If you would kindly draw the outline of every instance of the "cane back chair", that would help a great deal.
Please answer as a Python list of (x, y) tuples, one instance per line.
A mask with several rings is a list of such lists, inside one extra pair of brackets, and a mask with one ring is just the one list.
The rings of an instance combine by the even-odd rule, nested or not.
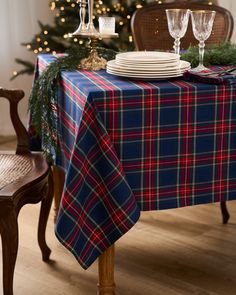
[(20, 90), (7, 90), (0, 87), (0, 97), (4, 97), (10, 102), (10, 115), (17, 137), (17, 147), (15, 153), (7, 152), (0, 152), (0, 231), (2, 242), (3, 272), (3, 295), (13, 295), (13, 279), (18, 247), (18, 229), (17, 216), (22, 206), (28, 203), (37, 203), (41, 200), (41, 208), (38, 229), (38, 241), (42, 254), (42, 259), (45, 261), (49, 259), (51, 250), (48, 247), (45, 240), (45, 232), (53, 195), (53, 186), (50, 167), (48, 166), (47, 162), (41, 153), (31, 153), (29, 149), (29, 138), (26, 130), (19, 118), (17, 110), (18, 103), (24, 96), (24, 92)]
[[(197, 10), (216, 10), (216, 15), (211, 35), (206, 42), (206, 46), (208, 45), (217, 44), (221, 42), (230, 40), (232, 34), (234, 22), (233, 23), (233, 18), (230, 12), (224, 8), (214, 5), (195, 3), (189, 3), (189, 1), (183, 1), (183, 2), (159, 4), (157, 2), (148, 4), (136, 11), (133, 15), (131, 21), (131, 28), (135, 45), (137, 50), (154, 50), (158, 49), (165, 50), (172, 50), (174, 40), (170, 35), (168, 31), (167, 21), (165, 9), (171, 9), (175, 8)], [(181, 50), (186, 50), (191, 45), (197, 45), (198, 41), (193, 37), (191, 21), (189, 21), (188, 29), (185, 35), (181, 40)]]

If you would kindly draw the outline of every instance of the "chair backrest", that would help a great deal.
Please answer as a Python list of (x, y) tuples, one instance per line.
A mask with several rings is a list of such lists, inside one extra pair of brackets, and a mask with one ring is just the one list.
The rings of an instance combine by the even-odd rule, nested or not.
[[(155, 49), (170, 50), (173, 48), (173, 40), (168, 31), (167, 21), (165, 9), (178, 8), (196, 10), (216, 10), (216, 15), (211, 36), (209, 38), (206, 42), (206, 46), (219, 43), (230, 40), (233, 29), (233, 18), (230, 12), (224, 8), (214, 5), (195, 3), (189, 3), (189, 1), (184, 1), (185, 2), (159, 4), (157, 2), (148, 4), (136, 11), (133, 15), (131, 21), (131, 28), (134, 39), (134, 42), (137, 50), (157, 50)], [(191, 45), (195, 45), (199, 42), (193, 37), (191, 21), (190, 19), (186, 35), (181, 40), (181, 49), (187, 49)]]
[(4, 97), (5, 98), (9, 101), (10, 105), (10, 115), (13, 126), (16, 133), (17, 139), (17, 145), (16, 152), (17, 154), (28, 153), (30, 152), (29, 147), (29, 137), (25, 127), (24, 126), (21, 121), (18, 114), (18, 104), (20, 100), (24, 97), (24, 92), (21, 90), (8, 90), (0, 87), (0, 97)]

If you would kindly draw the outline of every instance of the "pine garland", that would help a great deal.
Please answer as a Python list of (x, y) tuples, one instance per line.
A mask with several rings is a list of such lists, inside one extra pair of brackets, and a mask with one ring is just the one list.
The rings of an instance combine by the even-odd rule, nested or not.
[[(204, 59), (204, 64), (205, 66), (218, 65), (236, 65), (236, 45), (230, 43), (230, 42), (227, 42), (216, 45), (213, 45), (206, 49), (205, 48)], [(199, 51), (198, 46), (194, 47), (190, 47), (187, 51), (187, 52), (181, 55), (181, 60), (185, 60), (190, 62), (192, 67), (194, 67), (198, 65), (199, 61)]]
[[(55, 107), (57, 104), (57, 95), (59, 87), (60, 73), (62, 71), (74, 71), (78, 69), (81, 60), (89, 55), (90, 48), (71, 48), (66, 52), (66, 56), (58, 58), (47, 67), (43, 72), (35, 81), (31, 93), (29, 101), (29, 111), (31, 115), (32, 123), (36, 131), (36, 136), (40, 136), (42, 141), (43, 147), (45, 154), (49, 160), (54, 161), (51, 155), (60, 150), (58, 145), (59, 141), (57, 125), (57, 115)], [(115, 51), (103, 48), (97, 48), (98, 54), (108, 60), (114, 59), (116, 54)]]

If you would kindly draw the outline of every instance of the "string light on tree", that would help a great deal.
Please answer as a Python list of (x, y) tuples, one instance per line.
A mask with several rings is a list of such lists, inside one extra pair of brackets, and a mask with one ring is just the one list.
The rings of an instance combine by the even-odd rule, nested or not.
[(53, 0), (53, 2), (51, 2), (51, 8), (50, 6), (51, 10), (55, 10), (56, 6), (56, 4)]

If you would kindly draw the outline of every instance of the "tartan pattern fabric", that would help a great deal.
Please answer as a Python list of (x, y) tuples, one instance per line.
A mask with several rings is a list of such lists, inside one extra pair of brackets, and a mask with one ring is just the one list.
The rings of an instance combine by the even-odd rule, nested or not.
[[(84, 269), (89, 267), (100, 254), (124, 234), (137, 222), (141, 210), (159, 210), (236, 199), (236, 84), (213, 85), (191, 82), (178, 79), (167, 81), (138, 81), (123, 79), (108, 74), (104, 71), (61, 72), (61, 85), (58, 96), (58, 124), (62, 154), (57, 163), (65, 168), (66, 174), (64, 191), (56, 226), (56, 236), (75, 256)], [(55, 58), (49, 55), (40, 55), (38, 61), (39, 71), (43, 71), (48, 64)]]

